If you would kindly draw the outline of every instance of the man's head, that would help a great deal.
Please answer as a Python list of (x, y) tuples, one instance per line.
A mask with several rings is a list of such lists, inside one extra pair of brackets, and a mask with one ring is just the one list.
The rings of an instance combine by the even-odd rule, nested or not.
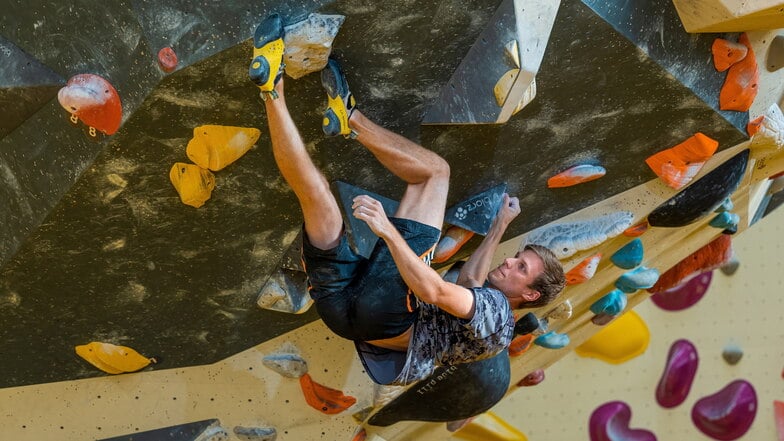
[(561, 263), (554, 254), (547, 248), (539, 245), (529, 244), (524, 249), (513, 256), (504, 260), (502, 264), (488, 274), (488, 280), (491, 285), (505, 294), (512, 308), (532, 308), (546, 305), (552, 301), (563, 289), (565, 285), (565, 277)]

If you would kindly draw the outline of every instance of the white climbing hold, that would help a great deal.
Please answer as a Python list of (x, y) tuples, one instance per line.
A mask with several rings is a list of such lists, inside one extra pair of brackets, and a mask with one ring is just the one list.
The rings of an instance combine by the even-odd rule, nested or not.
[(308, 372), (307, 362), (297, 354), (285, 352), (276, 353), (265, 356), (262, 361), (263, 365), (271, 369), (284, 377), (293, 378), (300, 378)]
[(778, 105), (773, 103), (764, 114), (764, 118), (757, 133), (753, 136), (750, 144), (750, 148), (755, 149), (781, 149), (784, 144), (784, 115)]
[(325, 67), (332, 48), (332, 43), (345, 19), (343, 15), (326, 15), (311, 13), (307, 19), (285, 27), (285, 33), (284, 42), (286, 47), (284, 56), (285, 70), (286, 74), (295, 79), (299, 78), (309, 73), (321, 71)]
[(560, 260), (569, 257), (581, 250), (589, 249), (602, 243), (608, 239), (618, 235), (631, 226), (634, 216), (631, 212), (620, 211), (585, 221), (557, 224), (539, 228), (531, 232), (521, 245), (521, 249), (528, 244), (536, 244), (548, 247)]

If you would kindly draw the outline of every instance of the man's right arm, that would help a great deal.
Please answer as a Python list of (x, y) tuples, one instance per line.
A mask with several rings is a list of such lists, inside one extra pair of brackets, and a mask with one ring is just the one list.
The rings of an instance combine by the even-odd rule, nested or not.
[(487, 235), (463, 266), (456, 282), (459, 285), (467, 287), (475, 287), (482, 286), (485, 282), (490, 269), (490, 264), (504, 233), (511, 222), (520, 212), (519, 200), (515, 197), (511, 197), (507, 194), (504, 194), (502, 204), (498, 213), (492, 223)]

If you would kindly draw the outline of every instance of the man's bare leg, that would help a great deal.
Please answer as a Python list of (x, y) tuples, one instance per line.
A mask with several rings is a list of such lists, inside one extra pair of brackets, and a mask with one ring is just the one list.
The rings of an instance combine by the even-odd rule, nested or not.
[(286, 105), (282, 77), (274, 88), (278, 95), (277, 99), (268, 98), (265, 103), (274, 157), (281, 174), (292, 189), (299, 200), (304, 219), (305, 231), (311, 244), (320, 249), (330, 249), (338, 244), (342, 231), (342, 217), (337, 203), (329, 187), (327, 180), (314, 164), (289, 113)]

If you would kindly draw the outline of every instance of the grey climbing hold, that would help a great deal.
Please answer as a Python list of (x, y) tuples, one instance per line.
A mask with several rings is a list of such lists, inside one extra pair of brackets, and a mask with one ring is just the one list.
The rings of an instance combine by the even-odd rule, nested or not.
[(618, 235), (631, 226), (634, 217), (631, 212), (620, 211), (584, 221), (564, 223), (541, 227), (531, 232), (524, 241), (523, 246), (527, 244), (537, 244), (549, 248), (560, 260), (569, 257), (581, 250), (592, 248), (602, 243), (608, 239)]
[(308, 293), (308, 288), (307, 275), (303, 272), (295, 271), (284, 269), (280, 269), (274, 273), (260, 291), (257, 301), (258, 306), (265, 309), (295, 314), (300, 314), (306, 312), (314, 302)]
[(728, 276), (732, 276), (736, 272), (739, 267), (740, 263), (736, 256), (733, 255), (728, 262), (721, 266), (720, 269), (722, 273)]
[(727, 363), (731, 365), (737, 364), (741, 359), (743, 355), (743, 350), (737, 345), (732, 343), (728, 343), (723, 349), (722, 356)]
[(643, 245), (641, 239), (638, 238), (633, 240), (617, 251), (611, 256), (611, 261), (617, 266), (624, 269), (633, 269), (642, 263), (643, 257)]
[(284, 377), (293, 378), (299, 378), (308, 372), (307, 362), (303, 358), (296, 354), (290, 353), (275, 353), (264, 357), (262, 361), (263, 365), (271, 369)]
[(321, 71), (325, 67), (332, 48), (333, 41), (345, 19), (343, 15), (326, 15), (311, 13), (307, 19), (285, 27), (285, 34), (284, 41), (286, 46), (284, 56), (285, 70), (286, 74), (295, 79), (299, 78), (309, 73)]
[(652, 288), (659, 278), (659, 271), (654, 268), (649, 268), (642, 266), (624, 274), (615, 282), (615, 286), (622, 291), (626, 293), (633, 293), (641, 289)]
[(277, 436), (276, 429), (269, 427), (248, 427), (236, 426), (233, 430), (236, 436), (240, 439), (248, 441), (275, 441)]

